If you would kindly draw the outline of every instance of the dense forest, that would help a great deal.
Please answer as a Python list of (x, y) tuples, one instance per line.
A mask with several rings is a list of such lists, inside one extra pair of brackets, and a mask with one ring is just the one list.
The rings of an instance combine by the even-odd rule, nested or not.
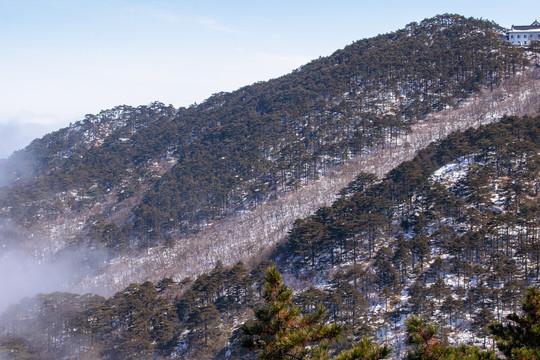
[(123, 106), (87, 117), (83, 120), (34, 142), (2, 163), (12, 182), (0, 189), (0, 216), (26, 228), (40, 224), (76, 218), (77, 229), (71, 235), (70, 243), (94, 241), (116, 250), (166, 243), (179, 234), (197, 230), (214, 220), (238, 210), (250, 208), (272, 197), (297, 188), (321, 175), (329, 168), (382, 143), (390, 143), (428, 113), (454, 107), (482, 88), (494, 88), (505, 78), (521, 70), (526, 61), (522, 51), (499, 39), (500, 29), (495, 23), (454, 15), (441, 15), (388, 34), (358, 41), (329, 56), (315, 60), (283, 77), (247, 86), (233, 92), (216, 94), (201, 104), (179, 109), (157, 103), (136, 108)]
[[(455, 116), (468, 117), (472, 108), (482, 106), (478, 94), (490, 94), (489, 103), (479, 117), (503, 115), (494, 105), (538, 90), (539, 68), (527, 68), (535, 50), (513, 47), (500, 39), (501, 27), (491, 22), (447, 14), (407, 25), (404, 29), (357, 42), (311, 62), (283, 77), (247, 86), (233, 92), (216, 94), (202, 103), (179, 109), (159, 103), (137, 107), (121, 106), (96, 114), (33, 142), (30, 146), (0, 161), (0, 256), (12, 248), (23, 249), (40, 259), (80, 255), (81, 272), (89, 271), (88, 282), (99, 288), (98, 276), (114, 291), (105, 296), (58, 291), (26, 298), (0, 315), (0, 359), (203, 359), (308, 358), (483, 359), (540, 357), (538, 341), (540, 269), (539, 220), (540, 116), (506, 116), (494, 123), (453, 133), (404, 159), (385, 159), (383, 150), (409, 146), (408, 141), (421, 132), (421, 126), (451, 109), (469, 109)], [(377, 157), (381, 168), (388, 169), (402, 162), (385, 176), (352, 167), (356, 178), (325, 206), (285, 228), (268, 230), (277, 221), (262, 210), (276, 198), (298, 193), (338, 166), (361, 157)], [(261, 208), (254, 215), (270, 226), (251, 235), (269, 243), (264, 251), (232, 232), (223, 218)], [(229, 231), (237, 248), (216, 239), (213, 227)], [(146, 266), (160, 266), (171, 261), (175, 263), (152, 281)], [(245, 244), (243, 263), (223, 256)], [(128, 272), (138, 271), (143, 280), (119, 287)], [(440, 122), (440, 132), (447, 135), (456, 117)], [(112, 266), (105, 271), (92, 273), (102, 262)], [(434, 140), (433, 127), (421, 135)], [(285, 232), (268, 241), (270, 231)], [(527, 105), (538, 107), (538, 95)], [(514, 90), (499, 85), (512, 82)], [(215, 243), (213, 249), (198, 242)], [(282, 213), (291, 212), (280, 202)], [(292, 197), (298, 204), (306, 199)], [(196, 252), (196, 259), (184, 258)]]
[[(495, 359), (495, 354), (469, 346), (491, 349), (496, 340), (502, 352), (512, 359), (511, 349), (521, 342), (508, 342), (515, 329), (506, 325), (506, 315), (522, 310), (521, 300), (535, 294), (525, 292), (530, 286), (540, 286), (540, 260), (538, 230), (538, 189), (540, 117), (505, 117), (500, 122), (454, 134), (422, 150), (412, 161), (404, 162), (382, 179), (363, 172), (344, 190), (334, 205), (320, 209), (312, 216), (297, 221), (286, 242), (276, 248), (273, 259), (249, 268), (241, 263), (228, 267), (218, 263), (213, 270), (194, 279), (187, 278), (179, 282), (167, 277), (156, 283), (148, 282), (133, 284), (111, 297), (54, 293), (27, 299), (5, 312), (0, 319), (2, 332), (1, 349), (15, 349), (31, 359), (51, 359), (76, 353), (79, 359), (152, 358), (250, 358), (257, 354), (239, 346), (245, 333), (257, 336), (256, 326), (239, 329), (241, 324), (254, 317), (253, 309), (261, 309), (269, 298), (264, 279), (268, 267), (276, 263), (288, 284), (296, 289), (293, 314), (316, 314), (318, 305), (324, 305), (327, 311), (309, 319), (339, 326), (341, 336), (332, 342), (331, 353), (335, 355), (365, 342), (368, 337), (389, 347), (393, 357), (410, 359), (445, 358)], [(508, 318), (520, 325), (527, 324), (516, 315)], [(430, 337), (422, 344), (412, 333)], [(428, 357), (435, 350), (449, 357)], [(263, 321), (262, 310), (254, 312)]]
[[(504, 314), (517, 310), (526, 287), (540, 285), (540, 248), (538, 233), (538, 172), (540, 159), (538, 155), (539, 118), (507, 118), (497, 123), (455, 134), (419, 152), (414, 160), (401, 164), (380, 181), (369, 174), (362, 174), (342, 192), (342, 197), (330, 207), (322, 208), (309, 218), (298, 220), (289, 237), (275, 255), (282, 267), (304, 279), (330, 279), (331, 292), (341, 292), (350, 298), (337, 307), (336, 312), (365, 312), (365, 308), (377, 304), (383, 308), (384, 321), (379, 324), (390, 330), (406, 314), (411, 312), (440, 323), (448, 332), (480, 331), (492, 316), (500, 322)], [(310, 289), (304, 294), (309, 297), (322, 295), (319, 289)], [(352, 328), (361, 329), (360, 324), (352, 324)]]

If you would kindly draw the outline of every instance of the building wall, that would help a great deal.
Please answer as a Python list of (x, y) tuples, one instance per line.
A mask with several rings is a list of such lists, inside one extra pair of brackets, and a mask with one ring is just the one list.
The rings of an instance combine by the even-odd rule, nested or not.
[(533, 30), (522, 31), (512, 30), (508, 31), (508, 39), (513, 45), (517, 45), (528, 46), (532, 40), (540, 41), (540, 29)]

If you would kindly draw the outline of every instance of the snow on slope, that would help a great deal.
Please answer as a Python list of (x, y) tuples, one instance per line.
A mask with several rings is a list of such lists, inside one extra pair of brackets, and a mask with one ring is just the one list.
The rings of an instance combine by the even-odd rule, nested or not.
[(83, 292), (99, 289), (101, 293), (112, 293), (134, 282), (160, 279), (169, 275), (177, 280), (190, 276), (194, 276), (210, 270), (219, 259), (226, 265), (242, 261), (249, 263), (262, 259), (274, 245), (286, 237), (295, 219), (306, 217), (320, 207), (330, 205), (336, 198), (337, 193), (356, 177), (359, 172), (371, 172), (381, 177), (401, 162), (412, 159), (418, 151), (432, 142), (445, 137), (452, 132), (480, 126), (497, 120), (505, 114), (523, 115), (536, 113), (540, 107), (540, 74), (536, 71), (530, 71), (509, 79), (499, 88), (476, 95), (467, 103), (455, 110), (446, 110), (432, 115), (414, 125), (410, 133), (401, 137), (391, 145), (376, 147), (354, 158), (346, 164), (333, 169), (316, 181), (310, 183), (298, 190), (263, 204), (255, 209), (241, 212), (209, 226), (197, 234), (177, 238), (174, 246), (168, 248), (161, 246), (147, 249), (142, 253), (117, 258), (102, 268), (97, 276), (88, 276), (78, 283), (74, 290)]

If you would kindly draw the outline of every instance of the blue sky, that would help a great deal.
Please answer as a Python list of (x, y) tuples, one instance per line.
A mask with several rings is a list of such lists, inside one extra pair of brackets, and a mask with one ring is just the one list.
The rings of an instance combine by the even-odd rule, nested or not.
[(515, 24), (530, 24), (540, 16), (539, 4), (530, 0), (515, 2), (474, 0), (442, 1), (317, 1), (262, 1), (82, 0), (0, 0), (0, 99), (0, 157), (6, 156), (12, 151), (25, 145), (33, 138), (81, 119), (84, 115), (123, 104), (136, 106), (158, 101), (178, 107), (202, 101), (215, 92), (230, 91), (249, 84), (285, 74), (314, 58), (328, 55), (354, 41), (399, 29), (408, 23), (443, 13), (454, 13), (492, 20), (505, 27)]

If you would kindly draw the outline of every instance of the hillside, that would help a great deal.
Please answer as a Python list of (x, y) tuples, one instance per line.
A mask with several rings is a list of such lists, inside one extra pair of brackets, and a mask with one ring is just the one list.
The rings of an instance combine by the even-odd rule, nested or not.
[[(247, 86), (231, 93), (216, 94), (201, 104), (178, 109), (158, 103), (135, 108), (123, 106), (86, 116), (84, 120), (37, 140), (1, 163), (8, 184), (0, 189), (0, 223), (3, 254), (22, 251), (41, 262), (71, 259), (75, 284), (65, 288), (111, 294), (132, 282), (168, 276), (195, 276), (210, 269), (220, 257), (227, 264), (261, 255), (284, 237), (294, 220), (332, 202), (340, 188), (353, 178), (365, 161), (390, 146), (394, 165), (406, 159), (432, 139), (469, 124), (472, 116), (455, 119), (457, 126), (429, 126), (435, 118), (427, 115), (469, 105), (480, 91), (491, 92), (514, 75), (521, 79), (528, 62), (527, 54), (499, 40), (499, 26), (490, 22), (453, 15), (441, 15), (388, 34), (358, 41), (331, 55), (313, 61), (283, 77)], [(503, 100), (524, 101), (535, 98), (534, 87), (522, 97), (502, 90), (490, 104)], [(477, 124), (514, 111), (482, 109)], [(424, 130), (422, 142), (408, 142), (419, 128)], [(307, 192), (320, 186), (319, 195), (307, 197)], [(280, 208), (268, 220), (266, 208)], [(378, 168), (388, 170), (393, 166), (388, 164)]]
[(411, 132), (396, 138), (394, 143), (375, 146), (344, 164), (330, 168), (326, 174), (296, 190), (266, 202), (251, 210), (245, 210), (209, 226), (197, 233), (186, 236), (172, 245), (154, 247), (138, 255), (136, 261), (129, 255), (118, 256), (107, 263), (99, 277), (87, 276), (76, 289), (80, 291), (96, 287), (101, 290), (109, 289), (113, 292), (126, 286), (131, 282), (156, 281), (164, 277), (172, 277), (179, 280), (186, 276), (196, 276), (212, 268), (219, 261), (230, 266), (240, 261), (253, 265), (270, 255), (271, 248), (285, 239), (291, 229), (295, 219), (307, 217), (321, 207), (331, 205), (336, 199), (341, 190), (354, 180), (359, 172), (370, 172), (381, 178), (402, 162), (413, 158), (417, 152), (437, 139), (443, 139), (453, 131), (464, 130), (497, 121), (505, 114), (536, 114), (540, 105), (539, 72), (534, 70), (505, 80), (497, 89), (480, 93), (469, 102), (456, 109), (431, 114), (411, 127)]
[[(540, 257), (538, 239), (540, 117), (532, 117), (505, 117), (498, 122), (450, 135), (419, 152), (412, 160), (402, 163), (380, 180), (372, 174), (362, 173), (342, 191), (339, 199), (332, 206), (320, 208), (314, 215), (297, 221), (287, 240), (277, 247), (272, 258), (285, 273), (289, 283), (297, 288), (297, 303), (307, 312), (322, 302), (328, 310), (327, 320), (345, 328), (345, 338), (335, 345), (338, 350), (364, 335), (369, 335), (389, 344), (396, 359), (404, 357), (404, 320), (414, 313), (439, 326), (441, 336), (447, 336), (450, 343), (466, 343), (490, 347), (491, 341), (485, 326), (489, 322), (502, 320), (505, 315), (518, 309), (527, 286), (540, 286)], [(108, 299), (99, 296), (58, 293), (37, 296), (11, 308), (0, 320), (3, 331), (22, 353), (66, 356), (74, 352), (85, 358), (148, 358), (177, 356), (183, 358), (250, 358), (239, 346), (238, 325), (253, 316), (250, 309), (259, 306), (262, 291), (261, 282), (265, 268), (272, 262), (264, 261), (250, 270), (240, 263), (226, 268), (219, 262), (210, 273), (178, 282), (165, 278), (154, 284), (148, 282), (133, 284)]]
[[(249, 359), (255, 356), (240, 347), (240, 325), (253, 317), (253, 310), (261, 305), (265, 268), (275, 263), (295, 292), (296, 303), (307, 313), (322, 303), (328, 310), (325, 321), (343, 326), (344, 336), (330, 348), (334, 354), (366, 335), (391, 346), (395, 360), (405, 357), (405, 320), (416, 314), (439, 327), (440, 343), (476, 345), (491, 349), (493, 342), (485, 325), (519, 309), (527, 286), (540, 286), (540, 247), (538, 243), (540, 144), (540, 75), (532, 53), (508, 47), (496, 38), (497, 25), (446, 14), (373, 39), (361, 40), (327, 58), (321, 58), (284, 77), (226, 94), (218, 94), (202, 104), (179, 110), (159, 103), (135, 108), (124, 106), (95, 115), (36, 141), (3, 162), (9, 184), (0, 189), (4, 256), (13, 248), (23, 250), (44, 261), (49, 253), (58, 259), (70, 258), (59, 269), (76, 274), (70, 287), (84, 293), (91, 290), (105, 296), (59, 291), (26, 298), (0, 315), (0, 356), (33, 359), (77, 358), (82, 359)], [(291, 90), (280, 97), (274, 86), (301, 82), (303, 89), (312, 85), (324, 80), (306, 99)], [(465, 62), (463, 74), (459, 64), (438, 58), (449, 49)], [(261, 96), (272, 99), (272, 110), (251, 109)], [(399, 65), (386, 58), (394, 45)], [(492, 50), (476, 46), (492, 39)], [(468, 28), (476, 43), (462, 34)], [(361, 73), (352, 81), (344, 73)], [(398, 89), (400, 95), (389, 95), (388, 89)], [(476, 80), (466, 77), (476, 68)], [(488, 68), (499, 73), (490, 78)]]
[(492, 23), (453, 15), (442, 15), (395, 32), (356, 42), (328, 57), (315, 60), (290, 74), (267, 82), (254, 84), (230, 93), (216, 94), (201, 104), (179, 109), (157, 103), (136, 108), (123, 106), (92, 116), (36, 141), (4, 162), (11, 184), (2, 189), (0, 200), (1, 216), (24, 228), (69, 221), (75, 224), (75, 229), (63, 231), (63, 237), (74, 237), (76, 242), (96, 241), (112, 249), (133, 248), (166, 243), (184, 233), (198, 230), (215, 220), (242, 209), (249, 209), (272, 196), (295, 189), (321, 175), (331, 166), (339, 164), (377, 144), (389, 143), (429, 113), (454, 106), (482, 88), (496, 86), (503, 78), (520, 70), (525, 61), (521, 52), (498, 39), (498, 27)]
[[(380, 335), (386, 338), (388, 330), (402, 323), (404, 316), (418, 314), (438, 323), (451, 335), (452, 341), (473, 341), (475, 331), (477, 343), (481, 343), (478, 334), (489, 320), (485, 312), (500, 322), (503, 315), (517, 310), (526, 287), (539, 284), (537, 212), (538, 202), (538, 128), (540, 118), (505, 118), (499, 123), (456, 134), (419, 152), (413, 161), (405, 162), (392, 171), (380, 183), (370, 174), (363, 174), (342, 192), (342, 197), (330, 207), (321, 208), (312, 216), (297, 222), (288, 240), (275, 255), (282, 267), (302, 281), (317, 279), (322, 282), (330, 295), (343, 286), (355, 285), (355, 291), (347, 293), (367, 300), (366, 306), (377, 318)], [(394, 333), (387, 337), (399, 348), (399, 337)]]

